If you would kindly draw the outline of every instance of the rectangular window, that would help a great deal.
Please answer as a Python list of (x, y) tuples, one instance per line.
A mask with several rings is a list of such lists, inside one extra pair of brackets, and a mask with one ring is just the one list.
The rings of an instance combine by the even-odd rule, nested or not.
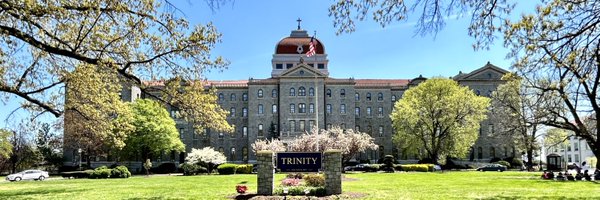
[(295, 122), (294, 120), (290, 120), (289, 123), (290, 128), (289, 126), (289, 128), (291, 132), (295, 132), (296, 131), (296, 127)]
[(365, 112), (367, 112), (367, 116), (372, 116), (371, 107), (367, 107), (367, 111)]
[(332, 112), (332, 108), (331, 104), (327, 104), (326, 107), (326, 112), (327, 114), (331, 114)]
[(290, 104), (290, 113), (295, 113), (295, 104)]
[(314, 68), (314, 64), (313, 63), (309, 63), (308, 65), (313, 68)]
[(312, 104), (309, 104), (309, 113), (314, 113), (314, 104), (310, 103)]
[(247, 114), (248, 111), (247, 108), (243, 108), (242, 110), (243, 114), (242, 112), (242, 117), (247, 117), (248, 112)]
[(340, 107), (340, 113), (345, 114), (346, 112), (346, 105), (345, 104), (341, 104)]
[(248, 133), (248, 129), (247, 126), (243, 126), (242, 131), (242, 137), (247, 137)]
[(355, 116), (358, 117), (360, 116), (360, 108), (359, 107), (355, 107)]
[(258, 107), (258, 114), (263, 114), (264, 113), (264, 109), (262, 104), (259, 104)]
[(185, 139), (184, 136), (184, 128), (179, 128), (180, 139), (183, 139), (181, 140)]
[(569, 144), (567, 144), (567, 151), (570, 152), (571, 150), (571, 145)]
[(303, 103), (299, 103), (301, 104), (298, 104), (299, 113), (306, 113), (306, 105)]
[(299, 123), (299, 130), (301, 131), (305, 131), (306, 130), (305, 127), (305, 121), (304, 120), (300, 120)]
[(283, 64), (279, 63), (277, 64), (276, 65), (276, 69), (283, 69)]
[(383, 126), (379, 126), (378, 133), (379, 133), (379, 137), (383, 137), (384, 133), (384, 131)]
[(286, 66), (287, 69), (289, 69), (293, 67), (293, 64), (291, 63), (287, 63)]
[(318, 63), (320, 64), (317, 64), (318, 69), (324, 69), (325, 68), (323, 63)]
[(260, 136), (260, 137), (264, 136), (263, 128), (263, 124), (259, 124), (258, 127), (258, 136)]
[(579, 155), (577, 154), (575, 154), (575, 158), (574, 162), (577, 163), (579, 163), (580, 159)]
[(315, 125), (315, 121), (314, 120), (310, 120), (309, 123), (308, 131), (311, 131), (312, 129)]
[(378, 117), (383, 117), (383, 107), (378, 107)]
[(574, 151), (579, 151), (579, 143), (574, 143)]
[(277, 113), (277, 106), (278, 105), (274, 104), (272, 106), (272, 113)]
[(488, 127), (488, 132), (489, 134), (493, 134), (494, 132), (494, 124), (489, 124)]
[(568, 155), (568, 161), (566, 162), (572, 162), (572, 156), (570, 155)]

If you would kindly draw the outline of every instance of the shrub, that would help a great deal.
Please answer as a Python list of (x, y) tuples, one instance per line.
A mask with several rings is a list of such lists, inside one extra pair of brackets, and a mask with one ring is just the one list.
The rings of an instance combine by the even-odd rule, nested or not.
[(245, 164), (241, 165), (237, 165), (235, 174), (251, 174), (253, 170), (253, 165), (251, 164)]
[(274, 194), (281, 195), (306, 195), (306, 192), (308, 192), (308, 195), (317, 196), (324, 196), (326, 195), (325, 188), (323, 187), (313, 187), (301, 186), (298, 186), (294, 187), (286, 187), (288, 190), (287, 194), (284, 194), (284, 187), (280, 187), (275, 188), (274, 193)]
[(225, 164), (219, 165), (217, 168), (218, 173), (222, 175), (235, 174), (237, 165), (236, 164), (226, 163)]
[(95, 170), (99, 170), (110, 169), (106, 166), (101, 166), (94, 169)]
[(89, 177), (89, 178), (96, 179), (110, 178), (111, 174), (112, 174), (112, 170), (104, 166), (104, 168), (98, 168), (93, 171), (93, 172)]
[(322, 175), (314, 174), (308, 174), (304, 176), (304, 180), (306, 185), (308, 186), (315, 187), (325, 186), (325, 180), (323, 176)]
[(300, 179), (292, 178), (286, 178), (283, 180), (282, 181), (281, 185), (286, 186), (298, 186), (300, 183)]
[(511, 166), (510, 163), (506, 161), (501, 160), (497, 162), (495, 162), (495, 164), (499, 164), (504, 166), (508, 168), (512, 167)]
[(401, 164), (396, 164), (393, 166), (395, 171), (402, 171), (403, 169)]
[(131, 173), (130, 172), (126, 166), (117, 166), (113, 169), (112, 169), (110, 178), (127, 178), (131, 177)]
[(433, 171), (434, 169), (434, 165), (432, 164), (410, 164), (406, 165), (401, 165), (402, 170), (405, 171), (411, 171), (424, 172)]
[(155, 174), (166, 174), (173, 173), (177, 172), (177, 168), (175, 164), (176, 163), (163, 163), (159, 165), (159, 166), (155, 168), (151, 168), (151, 170), (150, 171)]
[(380, 165), (376, 164), (372, 164), (368, 165), (364, 167), (366, 173), (367, 172), (375, 172), (379, 171), (380, 167)]
[(208, 171), (206, 168), (196, 164), (184, 163), (179, 165), (181, 166), (180, 167), (183, 171), (183, 175), (189, 176), (190, 175), (196, 175), (202, 173), (208, 173)]
[(305, 176), (301, 173), (294, 173), (296, 174), (292, 173), (290, 173), (286, 175), (286, 178), (290, 178), (301, 179)]

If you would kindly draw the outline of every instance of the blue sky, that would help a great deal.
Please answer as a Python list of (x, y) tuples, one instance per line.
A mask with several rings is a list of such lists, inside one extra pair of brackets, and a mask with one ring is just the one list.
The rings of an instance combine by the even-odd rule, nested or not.
[[(448, 19), (445, 28), (436, 35), (414, 36), (414, 25), (417, 17), (415, 13), (407, 21), (396, 22), (385, 28), (370, 20), (357, 23), (357, 31), (350, 34), (336, 35), (332, 20), (328, 15), (328, 8), (333, 1), (314, 0), (294, 1), (269, 0), (253, 1), (234, 1), (212, 12), (203, 1), (177, 0), (172, 3), (185, 14), (179, 14), (194, 24), (212, 22), (223, 35), (222, 42), (213, 50), (213, 55), (220, 55), (231, 62), (228, 68), (221, 72), (214, 71), (206, 74), (207, 78), (214, 80), (242, 80), (250, 78), (270, 78), (271, 60), (277, 42), (283, 38), (289, 36), (291, 30), (296, 29), (298, 17), (302, 19), (302, 27), (311, 34), (316, 31), (316, 36), (324, 45), (328, 55), (330, 76), (336, 78), (366, 78), (411, 79), (421, 75), (426, 77), (439, 76), (448, 77), (456, 75), (459, 71), (469, 72), (485, 65), (488, 61), (497, 66), (509, 70), (511, 61), (504, 58), (508, 50), (503, 47), (501, 41), (497, 42), (487, 50), (473, 51), (472, 46), (474, 39), (467, 35), (467, 30), (470, 20), (469, 16)], [(0, 128), (14, 126), (11, 123), (7, 124), (4, 120), (10, 111), (18, 106), (20, 99), (12, 98), (8, 105), (0, 105)], [(53, 116), (45, 116), (44, 119), (51, 120)], [(515, 17), (521, 13), (514, 11)], [(26, 115), (22, 113), (15, 117)]]

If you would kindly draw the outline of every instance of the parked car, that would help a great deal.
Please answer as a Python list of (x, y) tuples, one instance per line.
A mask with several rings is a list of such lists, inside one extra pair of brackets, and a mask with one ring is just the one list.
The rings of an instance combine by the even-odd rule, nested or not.
[(507, 169), (506, 166), (505, 166), (498, 164), (490, 164), (483, 167), (478, 168), (477, 171), (497, 171), (502, 172), (506, 170)]
[(365, 171), (369, 166), (369, 164), (358, 164), (355, 166), (348, 166), (344, 167), (344, 171)]
[(47, 179), (45, 178), (49, 178), (49, 176), (48, 172), (40, 170), (26, 170), (24, 171), (6, 176), (6, 180), (9, 181), (31, 180), (39, 180), (41, 181)]

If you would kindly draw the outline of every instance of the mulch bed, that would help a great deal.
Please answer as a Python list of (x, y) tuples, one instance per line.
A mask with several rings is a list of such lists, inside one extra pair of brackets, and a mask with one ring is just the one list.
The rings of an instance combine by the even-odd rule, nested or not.
[(231, 199), (242, 200), (275, 200), (292, 199), (296, 200), (307, 199), (323, 200), (338, 199), (355, 199), (362, 198), (366, 196), (366, 194), (353, 192), (345, 192), (340, 195), (322, 196), (316, 197), (318, 196), (266, 196), (255, 194), (242, 194), (234, 196), (230, 196), (229, 198)]

